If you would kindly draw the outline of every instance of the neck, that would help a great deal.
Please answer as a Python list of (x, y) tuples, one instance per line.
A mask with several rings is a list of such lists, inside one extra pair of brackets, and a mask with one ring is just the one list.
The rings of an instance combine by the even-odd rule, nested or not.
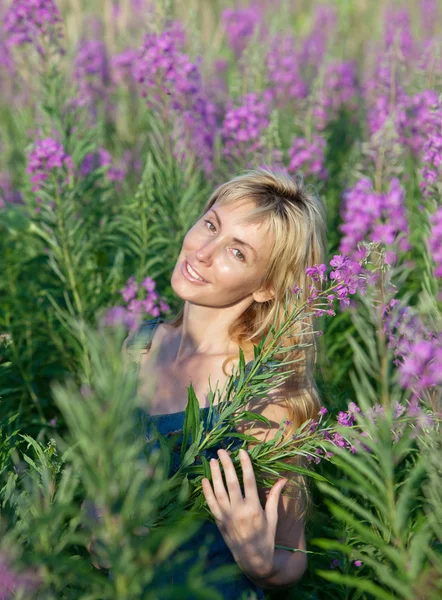
[(197, 305), (186, 301), (184, 305), (183, 321), (180, 328), (178, 348), (174, 362), (178, 363), (197, 354), (201, 354), (205, 356), (238, 353), (239, 349), (238, 344), (232, 341), (228, 333), (230, 327), (252, 302), (247, 298), (236, 304), (221, 308), (215, 308)]

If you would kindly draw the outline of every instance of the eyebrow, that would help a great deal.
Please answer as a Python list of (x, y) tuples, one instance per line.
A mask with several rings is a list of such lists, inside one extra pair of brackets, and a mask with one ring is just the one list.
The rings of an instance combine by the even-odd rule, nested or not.
[[(255, 250), (251, 245), (246, 242), (235, 237), (233, 239), (234, 243), (238, 243), (247, 247), (254, 253), (255, 257), (256, 258), (257, 258), (257, 254)], [(222, 224), (220, 219), (215, 209), (211, 209), (212, 213), (213, 212), (220, 227), (222, 227)]]

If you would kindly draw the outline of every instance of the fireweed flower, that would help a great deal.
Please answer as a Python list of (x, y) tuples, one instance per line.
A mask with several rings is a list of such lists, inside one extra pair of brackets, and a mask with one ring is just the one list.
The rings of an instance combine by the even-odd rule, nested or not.
[(132, 61), (131, 73), (147, 103), (150, 108), (164, 110), (171, 125), (172, 154), (182, 165), (189, 152), (197, 157), (206, 175), (213, 171), (213, 150), (217, 121), (216, 115), (217, 109), (215, 103), (210, 100), (203, 89), (200, 68), (202, 58), (198, 57), (196, 63), (192, 63), (187, 55), (183, 52), (185, 41), (181, 23), (173, 23), (160, 34), (149, 34), (145, 36), (142, 49)]
[(107, 311), (103, 319), (105, 325), (115, 326), (121, 324), (131, 330), (137, 327), (143, 318), (158, 317), (162, 313), (166, 313), (170, 311), (169, 305), (161, 298), (156, 290), (156, 283), (152, 278), (146, 277), (140, 285), (135, 281), (135, 276), (131, 276), (127, 281), (125, 287), (120, 292), (127, 306), (116, 306)]
[(123, 51), (111, 57), (110, 62), (111, 79), (113, 84), (117, 86), (132, 86), (136, 83), (132, 72), (134, 64), (138, 56), (137, 50), (130, 48), (128, 48)]
[(80, 167), (80, 173), (82, 176), (86, 176), (92, 171), (100, 167), (104, 167), (108, 166), (109, 168), (106, 173), (106, 176), (109, 181), (120, 181), (124, 180), (126, 173), (125, 169), (116, 166), (113, 162), (112, 156), (110, 154), (106, 149), (101, 148), (95, 153), (90, 153), (86, 155)]
[(422, 179), (420, 186), (424, 196), (429, 196), (433, 193), (435, 184), (440, 181), (441, 176), (442, 154), (442, 106), (438, 103), (435, 108), (433, 113), (434, 121), (433, 120), (431, 131), (428, 135), (423, 147), (422, 166), (421, 175)]
[(408, 99), (405, 106), (406, 114), (406, 120), (403, 128), (400, 134), (400, 141), (410, 149), (414, 156), (418, 157), (423, 154), (425, 144), (431, 134), (437, 128), (438, 118), (437, 110), (438, 104), (438, 94), (433, 90), (424, 90), (415, 94)]
[(401, 251), (406, 251), (411, 248), (408, 238), (409, 232), (405, 201), (405, 191), (396, 177), (391, 180), (388, 192), (379, 194), (374, 192), (370, 178), (363, 177), (356, 183), (354, 187), (343, 193), (343, 207), (341, 213), (343, 224), (339, 226), (343, 236), (340, 243), (340, 251), (351, 256), (356, 259), (361, 258), (364, 250), (358, 247), (360, 242), (364, 241), (382, 242), (387, 248), (386, 261), (392, 263), (396, 261), (395, 247), (397, 243)]
[(41, 140), (36, 141), (32, 150), (29, 155), (27, 173), (31, 175), (32, 191), (36, 192), (42, 188), (45, 181), (49, 179), (50, 175), (55, 175), (60, 181), (60, 176), (66, 174), (61, 170), (65, 167), (69, 172), (73, 172), (73, 165), (71, 157), (65, 153), (63, 145), (52, 138), (46, 138)]
[(230, 46), (238, 59), (241, 55), (255, 31), (262, 21), (263, 16), (261, 7), (257, 6), (252, 6), (242, 9), (224, 9), (221, 15), (221, 20), (223, 24), (229, 46)]
[(303, 47), (300, 56), (300, 63), (309, 67), (316, 71), (319, 69), (325, 55), (329, 41), (335, 30), (337, 22), (337, 15), (335, 7), (324, 5), (317, 5), (314, 11), (313, 22), (311, 32), (306, 38), (303, 43)]
[(40, 578), (37, 572), (29, 570), (29, 571), (18, 573), (13, 570), (11, 566), (11, 562), (3, 552), (0, 552), (0, 598), (7, 600), (10, 598), (16, 597), (16, 593), (20, 590), (30, 593), (35, 592), (40, 584)]
[(45, 53), (44, 46), (41, 41), (41, 38), (46, 37), (50, 41), (58, 43), (62, 35), (60, 26), (61, 18), (58, 8), (53, 0), (13, 0), (5, 14), (3, 27), (5, 32), (6, 42), (9, 46), (20, 46), (26, 44), (34, 44), (41, 55)]
[(269, 108), (267, 103), (259, 99), (257, 94), (253, 93), (249, 93), (243, 99), (238, 107), (234, 108), (232, 101), (229, 101), (228, 106), (224, 120), (222, 124), (221, 133), (224, 143), (224, 155), (231, 158), (244, 159), (252, 156), (255, 163), (258, 161), (257, 154), (264, 151), (264, 145), (262, 139), (262, 135), (264, 131), (269, 125)]
[(367, 114), (368, 125), (370, 136), (379, 131), (390, 117), (393, 117), (396, 131), (400, 134), (407, 121), (406, 108), (409, 102), (409, 98), (404, 89), (397, 80), (397, 75), (388, 56), (380, 56), (378, 60), (378, 64), (372, 78), (367, 80), (363, 86), (363, 90), (368, 107)]
[[(183, 33), (178, 23), (159, 34), (146, 34), (142, 48), (133, 64), (132, 72), (141, 90), (141, 95), (146, 98), (148, 104), (155, 108), (155, 102), (164, 102), (164, 96), (170, 96), (170, 105), (172, 109), (179, 110), (186, 108), (191, 109), (197, 96), (201, 90), (202, 85), (199, 64), (192, 63), (187, 55), (180, 51), (184, 44)], [(202, 62), (200, 56), (198, 63)]]
[(293, 139), (292, 145), (288, 152), (290, 160), (288, 170), (292, 172), (302, 170), (305, 175), (312, 175), (322, 179), (327, 178), (327, 171), (324, 165), (325, 160), (324, 153), (326, 146), (326, 140), (317, 134), (313, 134), (310, 139), (299, 137)]
[(439, 206), (433, 214), (429, 218), (431, 228), (429, 237), (427, 241), (430, 254), (435, 264), (434, 275), (437, 278), (442, 279), (442, 206)]
[(308, 86), (301, 76), (300, 67), (301, 63), (296, 50), (293, 36), (289, 35), (278, 35), (272, 37), (269, 43), (269, 50), (266, 57), (267, 75), (270, 85), (266, 93), (267, 98), (279, 108), (283, 108), (292, 102), (293, 99), (300, 99), (306, 97), (308, 90)]
[(399, 383), (403, 388), (412, 390), (412, 398), (420, 398), (427, 390), (431, 390), (442, 383), (442, 333), (434, 333), (426, 327), (419, 316), (408, 306), (403, 306), (398, 300), (393, 298), (383, 309), (384, 332), (388, 340), (388, 347), (392, 350), (395, 357), (394, 363), (398, 368)]
[(100, 40), (84, 40), (80, 43), (75, 61), (74, 76), (79, 86), (79, 93), (78, 104), (83, 105), (95, 102), (105, 96), (107, 88), (110, 83), (110, 68), (105, 44)]
[(173, 126), (171, 135), (173, 144), (173, 155), (182, 165), (188, 154), (192, 154), (198, 158), (199, 163), (207, 175), (213, 172), (214, 166), (213, 162), (214, 156), (214, 148), (215, 134), (217, 130), (217, 114), (218, 110), (216, 104), (208, 99), (202, 92), (195, 100), (191, 110), (185, 110), (178, 114), (172, 115)]
[(139, 325), (139, 320), (136, 315), (128, 311), (122, 306), (118, 306), (112, 308), (107, 311), (103, 318), (103, 324), (107, 326), (114, 327), (122, 325), (127, 329), (131, 331), (136, 330)]
[(6, 204), (23, 204), (23, 201), (21, 195), (18, 191), (14, 190), (11, 177), (9, 173), (0, 170), (0, 208), (4, 208)]
[(385, 46), (387, 49), (395, 43), (397, 42), (404, 58), (412, 57), (414, 42), (410, 26), (410, 16), (408, 11), (404, 8), (397, 10), (388, 7), (385, 13)]
[(439, 21), (438, 8), (438, 0), (421, 0), (420, 5), (420, 14), (421, 28), (423, 31), (426, 39), (431, 38), (435, 33), (435, 29)]
[[(349, 295), (353, 295), (358, 291), (363, 294), (366, 294), (367, 277), (369, 273), (362, 263), (345, 256), (339, 255), (335, 255), (330, 262), (331, 271), (327, 274), (327, 267), (325, 264), (315, 265), (306, 269), (306, 273), (313, 281), (309, 288), (308, 293), (307, 303), (311, 305), (320, 298), (327, 301), (328, 308), (324, 309), (315, 306), (314, 311), (317, 316), (321, 316), (325, 314), (332, 316), (336, 314), (333, 308), (334, 300), (338, 298), (341, 308), (344, 308), (350, 304), (350, 300)], [(329, 281), (330, 284), (328, 288), (320, 292), (323, 283)], [(296, 285), (292, 292), (295, 293), (303, 292)]]
[(358, 92), (356, 74), (356, 63), (353, 61), (334, 61), (326, 66), (322, 83), (314, 101), (314, 106), (312, 111), (314, 128), (318, 131), (322, 131), (327, 125), (331, 121), (337, 117), (341, 108), (345, 107), (351, 111), (355, 111), (357, 107), (357, 102)]

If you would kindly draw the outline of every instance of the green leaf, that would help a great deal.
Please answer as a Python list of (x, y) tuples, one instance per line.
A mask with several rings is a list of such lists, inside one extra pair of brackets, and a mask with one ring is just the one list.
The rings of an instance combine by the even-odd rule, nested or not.
[(419, 489), (420, 480), (426, 475), (426, 461), (428, 460), (425, 454), (422, 454), (412, 469), (408, 472), (407, 477), (401, 489), (396, 505), (395, 517), (396, 523), (396, 530), (399, 532), (403, 532), (406, 528), (406, 523), (410, 516), (410, 508), (413, 502), (416, 498), (416, 494)]
[(194, 439), (199, 424), (201, 423), (199, 403), (194, 391), (192, 383), (190, 383), (188, 390), (188, 400), (185, 411), (185, 417), (183, 431), (183, 440), (181, 450), (180, 458), (182, 462), (187, 451), (187, 445), (189, 441), (190, 435), (192, 432)]
[(239, 352), (239, 375), (237, 381), (237, 387), (236, 389), (240, 390), (244, 382), (245, 376), (245, 360), (243, 351), (240, 347)]
[(390, 593), (374, 583), (361, 577), (357, 577), (346, 575), (336, 571), (327, 571), (319, 569), (315, 571), (315, 573), (327, 580), (335, 583), (352, 587), (356, 587), (357, 589), (374, 595), (377, 600), (397, 600), (397, 596)]
[(345, 506), (372, 526), (376, 527), (382, 534), (386, 533), (386, 529), (383, 523), (371, 512), (365, 508), (359, 505), (357, 501), (344, 495), (343, 493), (334, 486), (323, 484), (322, 488), (327, 491), (328, 496), (334, 497), (341, 505)]
[(210, 480), (211, 475), (211, 471), (209, 463), (206, 457), (205, 456), (201, 456), (201, 458), (203, 469), (204, 477)]

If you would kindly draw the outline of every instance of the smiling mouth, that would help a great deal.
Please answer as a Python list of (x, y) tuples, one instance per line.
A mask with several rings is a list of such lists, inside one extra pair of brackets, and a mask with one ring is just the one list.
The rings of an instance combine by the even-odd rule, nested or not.
[(192, 278), (203, 283), (209, 283), (205, 280), (199, 275), (196, 272), (191, 266), (186, 259), (184, 263), (184, 268), (188, 275)]

